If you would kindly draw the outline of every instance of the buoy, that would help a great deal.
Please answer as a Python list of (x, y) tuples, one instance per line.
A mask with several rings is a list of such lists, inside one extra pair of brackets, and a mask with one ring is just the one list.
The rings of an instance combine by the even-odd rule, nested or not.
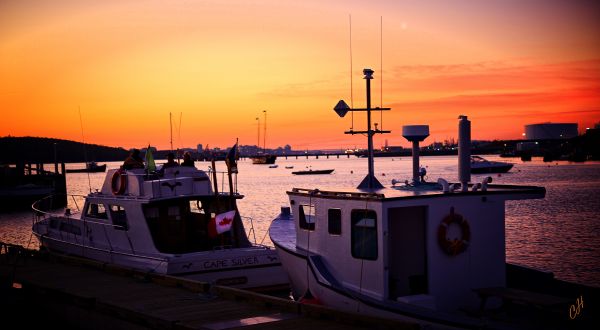
[(299, 299), (299, 302), (305, 304), (322, 305), (321, 301), (317, 298), (312, 295), (309, 289), (308, 289), (304, 295)]

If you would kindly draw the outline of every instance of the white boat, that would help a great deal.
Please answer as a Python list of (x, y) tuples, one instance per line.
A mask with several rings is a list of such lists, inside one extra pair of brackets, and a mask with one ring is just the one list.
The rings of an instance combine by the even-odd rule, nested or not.
[(244, 197), (236, 193), (216, 193), (206, 172), (190, 167), (179, 166), (165, 169), (163, 176), (145, 174), (144, 169), (128, 170), (109, 170), (101, 190), (87, 195), (81, 213), (55, 215), (36, 210), (37, 217), (33, 225), (33, 233), (44, 247), (50, 251), (73, 255), (145, 271), (184, 277), (189, 279), (254, 290), (264, 290), (289, 287), (287, 278), (274, 248), (250, 243), (235, 201)]
[[(294, 188), (287, 192), (290, 207), (283, 207), (280, 215), (272, 221), (269, 233), (291, 282), (293, 295), (297, 300), (320, 304), (347, 312), (407, 321), (434, 328), (545, 328), (564, 327), (569, 304), (575, 304), (580, 294), (597, 295), (579, 287), (565, 298), (567, 284), (553, 279), (553, 275), (506, 264), (505, 239), (505, 201), (544, 198), (545, 188), (534, 186), (492, 185), (490, 177), (471, 184), (469, 170), (470, 122), (462, 115), (459, 124), (459, 183), (452, 183), (440, 178), (437, 183), (426, 183), (419, 179), (418, 156), (413, 165), (413, 183), (399, 186), (392, 180), (393, 186), (378, 187), (371, 162), (368, 175), (358, 188), (340, 189)], [(551, 317), (538, 317), (534, 313), (503, 316), (502, 312), (488, 316), (502, 304), (498, 297), (513, 301), (537, 304), (546, 302), (561, 311), (560, 322)], [(413, 155), (419, 144), (430, 133), (427, 125), (404, 126), (405, 137), (413, 142)], [(334, 110), (351, 110), (343, 103)], [(536, 286), (537, 294), (527, 291)], [(369, 187), (364, 187), (364, 182), (370, 182)]]
[(509, 171), (513, 166), (513, 164), (505, 162), (494, 161), (490, 161), (482, 157), (478, 156), (471, 156), (471, 173), (475, 174), (488, 173), (505, 173)]

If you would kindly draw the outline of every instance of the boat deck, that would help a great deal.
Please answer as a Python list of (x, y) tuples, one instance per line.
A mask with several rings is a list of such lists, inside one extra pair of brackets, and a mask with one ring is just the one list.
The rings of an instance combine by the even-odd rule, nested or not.
[(173, 329), (241, 329), (246, 327), (254, 329), (367, 329), (376, 324), (378, 329), (417, 329), (418, 325), (338, 312), (322, 306), (302, 304), (288, 300), (256, 293), (160, 275), (150, 274), (81, 259), (48, 255), (3, 244), (0, 249), (0, 287), (3, 296), (0, 309), (4, 321), (11, 320), (13, 324), (38, 326), (59, 325), (63, 328), (68, 327), (91, 329), (143, 329), (150, 328)]
[(319, 190), (299, 188), (295, 188), (288, 192), (289, 195), (307, 195), (312, 194), (321, 198), (350, 199), (387, 200), (415, 198), (442, 197), (472, 195), (506, 195), (521, 196), (518, 198), (543, 198), (545, 194), (545, 188), (532, 186), (506, 185), (488, 184), (485, 191), (480, 189), (474, 190), (473, 185), (469, 185), (468, 191), (464, 192), (456, 190), (449, 192), (444, 192), (439, 184), (431, 183), (426, 183), (426, 184), (414, 186), (410, 185), (399, 184), (370, 192), (348, 187), (327, 187)]

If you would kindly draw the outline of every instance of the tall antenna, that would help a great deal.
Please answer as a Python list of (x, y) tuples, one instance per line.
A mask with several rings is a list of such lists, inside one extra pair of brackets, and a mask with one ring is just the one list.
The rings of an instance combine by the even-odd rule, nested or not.
[(180, 112), (180, 120), (178, 130), (178, 138), (179, 146), (177, 154), (177, 158), (178, 162), (179, 163), (181, 148), (182, 150), (181, 133), (182, 116), (182, 112)]
[[(351, 104), (351, 108), (354, 108), (353, 103), (353, 88), (352, 67), (353, 67), (352, 60), (352, 29), (351, 14), (349, 14), (349, 41), (350, 61), (350, 82)], [(352, 116), (351, 127), (351, 131), (353, 128), (353, 111), (351, 115)]]
[[(383, 68), (382, 70), (383, 64), (383, 51), (382, 53), (383, 48), (382, 23), (382, 15), (380, 18), (380, 108), (382, 108), (382, 101), (383, 81)], [(382, 130), (383, 130), (382, 111), (380, 111), (380, 125)]]
[(180, 112), (180, 120), (178, 130), (178, 138), (180, 146), (180, 147), (182, 146), (181, 141), (181, 133), (182, 117), (182, 112)]
[(265, 110), (263, 110), (264, 116), (264, 126), (263, 143), (263, 152), (266, 153), (266, 139), (267, 121), (267, 111)]
[(171, 112), (169, 113), (170, 117), (170, 149), (172, 153), (173, 151), (173, 147), (172, 130), (172, 116)]
[[(85, 140), (84, 136), (84, 132), (83, 128), (81, 110), (79, 105), (79, 115), (81, 131), (82, 139), (84, 154), (84, 160), (87, 168), (88, 164), (86, 148)], [(88, 182), (89, 191), (91, 194), (92, 190), (91, 187), (91, 183), (89, 171), (85, 171), (87, 172)]]
[(258, 152), (260, 148), (260, 118), (258, 117), (256, 117), (257, 125), (257, 146), (258, 150), (256, 151)]

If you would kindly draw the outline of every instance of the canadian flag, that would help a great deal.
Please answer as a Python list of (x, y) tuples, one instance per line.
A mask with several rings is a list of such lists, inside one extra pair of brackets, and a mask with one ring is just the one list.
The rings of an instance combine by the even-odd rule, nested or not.
[(236, 212), (236, 210), (232, 210), (227, 212), (216, 215), (216, 217), (211, 219), (209, 226), (209, 235), (214, 238), (216, 235), (221, 234), (227, 231), (230, 231)]

